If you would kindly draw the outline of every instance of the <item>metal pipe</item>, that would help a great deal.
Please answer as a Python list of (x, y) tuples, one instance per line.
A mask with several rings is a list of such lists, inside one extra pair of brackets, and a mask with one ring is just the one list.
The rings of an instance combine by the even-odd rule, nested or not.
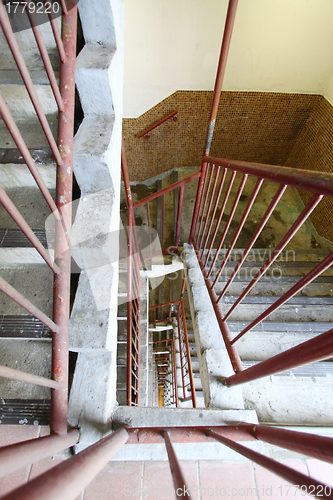
[[(232, 187), (236, 176), (236, 172), (232, 172), (231, 175), (226, 193), (221, 207), (218, 219), (216, 223), (215, 227), (209, 247), (208, 251), (206, 256), (204, 265), (206, 266), (208, 262), (210, 255), (212, 249), (220, 226), (226, 205), (229, 198)], [(217, 258), (217, 254), (215, 254), (215, 259), (213, 259), (213, 260), (214, 265)], [(209, 272), (208, 277), (210, 274)]]
[[(318, 204), (320, 203), (322, 196), (314, 195), (310, 201), (306, 206), (272, 253), (249, 284), (235, 302), (224, 317), (225, 322), (232, 312), (237, 306), (246, 296), (262, 276), (271, 266), (298, 231), (311, 214)], [(237, 337), (232, 340), (232, 344), (235, 342), (245, 334), (244, 329)]]
[(30, 22), (41, 57), (43, 61), (46, 72), (47, 73), (52, 90), (60, 112), (64, 110), (64, 105), (51, 63), (40, 29), (35, 18), (35, 14), (30, 12), (28, 7), (27, 12)]
[[(209, 177), (208, 178), (208, 182), (206, 190), (202, 199), (203, 202), (202, 207), (202, 211), (200, 208), (201, 215), (200, 220), (201, 218), (200, 223), (197, 234), (196, 235), (196, 239), (199, 241), (200, 236), (203, 223), (205, 218), (205, 214), (206, 206), (208, 201), (210, 188), (212, 180), (215, 167), (212, 165)], [(208, 213), (206, 214), (206, 218), (207, 220)], [(200, 242), (198, 245), (200, 249)], [(207, 170), (207, 174), (208, 176), (208, 172)]]
[(0, 365), (0, 377), (8, 378), (9, 379), (37, 385), (54, 389), (58, 389), (60, 384), (56, 381), (25, 372), (10, 368), (6, 366)]
[(72, 7), (62, 24), (62, 36), (66, 58), (66, 62), (60, 64), (60, 91), (65, 104), (64, 111), (59, 112), (58, 125), (58, 143), (62, 158), (62, 162), (57, 169), (56, 203), (62, 215), (62, 221), (56, 221), (55, 230), (55, 261), (61, 270), (55, 277), (54, 284), (53, 307), (53, 318), (58, 327), (57, 334), (52, 337), (52, 378), (60, 383), (61, 388), (51, 393), (51, 431), (57, 434), (67, 434), (68, 378), (68, 357), (69, 333), (71, 258), (70, 245), (72, 217), (72, 187), (73, 165), (73, 141), (74, 119), (75, 89), (76, 34), (77, 24), (77, 8), (74, 1), (68, 3)]
[(180, 300), (181, 313), (184, 333), (185, 343), (187, 355), (188, 363), (188, 368), (190, 381), (191, 393), (192, 398), (193, 408), (197, 408), (196, 396), (194, 382), (192, 366), (191, 359), (189, 343), (188, 336), (186, 321), (186, 317), (184, 303), (182, 297)]
[(191, 496), (187, 488), (183, 473), (168, 434), (167, 431), (163, 431), (163, 436), (168, 456), (170, 469), (172, 475), (176, 498), (186, 498), (191, 499)]
[(201, 205), (204, 189), (204, 187), (206, 180), (208, 164), (203, 162), (199, 176), (200, 178), (198, 184), (195, 203), (190, 232), (189, 243), (192, 243), (196, 233), (197, 227), (197, 223)]
[[(236, 231), (223, 261), (221, 264), (219, 271), (212, 286), (214, 287), (215, 281), (216, 283), (224, 268), (233, 249), (239, 236), (242, 229), (246, 221), (248, 215), (251, 209), (264, 180), (262, 179), (258, 179), (256, 184), (252, 192), (245, 210), (242, 216)], [(217, 301), (218, 303), (222, 295), (220, 295)]]
[[(205, 223), (203, 229), (201, 239), (199, 245), (198, 243), (199, 248), (202, 248), (202, 242), (206, 231), (207, 225), (209, 218), (209, 216), (211, 209), (214, 197), (220, 170), (220, 166), (217, 166), (214, 182), (211, 194), (209, 196), (209, 203), (205, 219)], [(211, 221), (213, 216), (213, 214), (210, 219)], [(208, 232), (207, 237), (210, 236)]]
[(16, 39), (11, 27), (6, 10), (2, 2), (0, 2), (0, 24), (6, 39), (14, 58), (31, 100), (44, 132), (58, 165), (62, 165), (62, 159), (52, 133), (40, 102), (30, 75)]
[(0, 202), (12, 218), (29, 240), (45, 261), (53, 272), (55, 273), (59, 272), (59, 268), (53, 261), (50, 256), (48, 252), (43, 246), (37, 237), (32, 230), (8, 196), (4, 190), (0, 186)]
[(106, 465), (111, 458), (118, 452), (126, 442), (128, 438), (128, 434), (127, 429), (123, 428), (102, 439), (88, 448), (34, 479), (3, 498), (3, 500), (58, 500), (61, 498), (68, 500), (75, 500), (81, 492), (96, 476)]
[(67, 16), (68, 12), (66, 4), (66, 1), (65, 0), (61, 0), (62, 7), (63, 11), (63, 14)]
[(46, 436), (21, 442), (6, 446), (0, 448), (0, 478), (12, 473), (37, 461), (51, 456), (59, 452), (75, 445), (79, 439), (79, 431), (75, 429), (71, 429), (66, 436), (60, 436), (53, 434)]
[(204, 256), (204, 253), (208, 242), (211, 231), (215, 218), (215, 216), (218, 206), (221, 195), (225, 180), (227, 172), (227, 169), (223, 169), (223, 172), (216, 199), (214, 204), (213, 211), (208, 229), (207, 233), (201, 252), (201, 258), (205, 257)]
[(1, 94), (0, 95), (0, 113), (9, 131), (21, 154), (24, 160), (36, 182), (49, 207), (56, 219), (60, 218), (57, 207), (42, 177), (39, 172), (37, 167), (27, 147), (17, 126), (14, 121), (12, 116)]
[(180, 234), (181, 221), (183, 204), (184, 190), (184, 186), (181, 186), (179, 190), (178, 202), (177, 217), (176, 227), (175, 234), (175, 247), (178, 250)]
[(179, 405), (178, 397), (178, 393), (177, 376), (176, 355), (176, 354), (174, 338), (171, 339), (172, 350), (173, 370), (174, 383), (175, 395), (175, 402), (177, 409)]
[[(146, 135), (151, 131), (169, 119), (177, 115), (178, 111), (179, 110), (176, 110), (166, 116), (160, 120), (156, 122), (156, 123), (149, 127), (145, 130), (137, 135), (137, 138), (140, 138)], [(173, 119), (176, 120), (177, 118)]]
[(134, 208), (136, 208), (153, 200), (179, 187), (184, 186), (189, 182), (201, 176), (201, 171), (199, 171), (189, 176), (158, 191), (138, 201), (133, 204)]
[(0, 276), (0, 290), (17, 303), (46, 325), (52, 332), (56, 333), (58, 329), (57, 325), (47, 316), (14, 288)]
[(128, 221), (127, 244), (128, 248), (127, 267), (127, 367), (126, 371), (127, 375), (126, 381), (127, 393), (127, 405), (130, 406), (132, 402), (131, 385), (131, 367), (132, 345), (132, 325), (131, 321), (132, 315), (132, 272), (133, 268), (132, 249), (132, 241), (131, 237), (132, 233), (132, 228), (131, 223), (133, 215), (133, 208), (130, 203), (128, 206)]
[(209, 156), (213, 136), (220, 98), (225, 71), (228, 56), (236, 13), (238, 2), (238, 0), (229, 0), (228, 9), (226, 17), (224, 32), (222, 42), (221, 49), (216, 78), (211, 108), (208, 128), (205, 148), (204, 152), (204, 156)]
[(193, 241), (193, 244), (198, 260), (205, 282), (208, 291), (210, 296), (211, 302), (213, 306), (217, 321), (218, 321), (222, 336), (234, 371), (237, 373), (243, 370), (242, 363), (236, 348), (231, 344), (231, 335), (230, 331), (226, 322), (222, 320), (223, 315), (219, 304), (217, 304), (217, 297), (215, 292), (211, 286), (211, 282), (204, 264), (202, 260), (199, 255), (199, 250), (197, 246), (195, 241)]
[[(211, 274), (219, 254), (230, 226), (236, 210), (238, 205), (239, 200), (243, 191), (248, 176), (244, 175), (242, 179), (238, 190), (233, 204), (230, 213), (220, 241), (217, 249), (216, 250), (214, 258), (210, 269), (208, 275)], [(212, 287), (214, 287), (221, 273), (223, 268), (221, 267), (215, 278), (214, 283), (213, 281)]]
[(255, 231), (242, 255), (229, 279), (226, 284), (220, 296), (223, 296), (230, 285), (233, 281), (238, 271), (242, 265), (253, 246), (267, 222), (284, 193), (287, 187), (286, 185), (280, 185), (271, 202), (260, 222)]
[(275, 182), (311, 192), (314, 194), (333, 197), (333, 173), (320, 172), (281, 166), (262, 164), (235, 160), (207, 157), (204, 161), (239, 172), (246, 174), (251, 175)]
[(254, 424), (249, 426), (249, 429), (252, 435), (257, 439), (304, 455), (333, 464), (333, 439), (329, 437), (315, 435), (304, 432), (295, 431), (279, 428), (275, 426), (259, 425)]
[(297, 367), (327, 359), (333, 355), (333, 329), (300, 344), (253, 366), (239, 373), (225, 379), (225, 385), (230, 386), (237, 385), (285, 371)]
[(49, 15), (49, 17), (53, 33), (56, 43), (57, 46), (60, 59), (63, 63), (64, 61), (65, 63), (66, 57), (62, 40), (61, 41), (61, 36), (59, 31), (56, 19), (53, 14), (52, 9), (51, 10), (48, 15)]
[(277, 309), (300, 291), (309, 284), (321, 274), (327, 270), (333, 263), (333, 252), (331, 252), (325, 259), (316, 266), (305, 276), (289, 290), (286, 292), (252, 322), (241, 332), (243, 335), (262, 321), (275, 311)]
[[(325, 490), (325, 485), (293, 469), (272, 459), (231, 440), (224, 437), (208, 429), (205, 432), (207, 436), (210, 436), (231, 449), (268, 470), (281, 477), (287, 481), (299, 487), (300, 485), (304, 486), (317, 488), (322, 485)], [(325, 498), (333, 499), (333, 494), (330, 487), (330, 492), (327, 496), (325, 492)]]

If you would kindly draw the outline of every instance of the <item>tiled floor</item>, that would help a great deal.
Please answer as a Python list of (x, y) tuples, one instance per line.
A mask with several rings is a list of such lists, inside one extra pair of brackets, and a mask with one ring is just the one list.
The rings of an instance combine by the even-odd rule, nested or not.
[[(229, 500), (277, 500), (299, 498), (313, 498), (298, 490), (282, 479), (263, 468), (249, 461), (193, 461), (189, 460), (181, 462), (186, 483), (191, 493), (193, 500), (208, 500), (212, 499)], [(124, 500), (128, 499), (139, 500), (167, 500), (176, 498), (168, 462), (137, 462), (110, 462), (83, 491), (76, 500)], [(0, 492), (1, 496), (31, 480), (60, 463), (66, 458), (59, 455), (35, 463), (0, 480)], [(333, 486), (333, 465), (327, 464), (314, 459), (290, 459), (284, 460), (284, 464), (327, 485)], [(9, 444), (47, 434), (48, 429), (36, 426), (0, 426), (0, 446), (5, 446)]]

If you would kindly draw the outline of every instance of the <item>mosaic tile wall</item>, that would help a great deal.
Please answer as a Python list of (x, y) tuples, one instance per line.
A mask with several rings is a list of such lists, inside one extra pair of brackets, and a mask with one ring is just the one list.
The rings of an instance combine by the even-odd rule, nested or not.
[[(333, 172), (333, 106), (325, 99), (322, 96), (317, 103), (307, 122), (300, 132), (296, 142), (287, 160), (286, 165), (302, 169), (323, 171), (324, 172)], [(317, 230), (320, 235), (332, 241), (333, 241), (333, 199), (325, 197), (313, 213), (311, 219)], [(312, 196), (308, 193), (304, 191), (299, 193), (306, 204)]]
[[(300, 168), (333, 171), (333, 108), (322, 96), (305, 94), (293, 94), (250, 92), (222, 92), (211, 151), (212, 156), (279, 165), (286, 165)], [(200, 166), (206, 135), (212, 97), (212, 91), (177, 91), (138, 118), (123, 120), (123, 130), (130, 180), (135, 181), (144, 180), (175, 167), (186, 166)], [(322, 236), (333, 240), (333, 200), (324, 200), (312, 217), (318, 231)], [(169, 120), (149, 133), (149, 139), (137, 138), (138, 134), (174, 110), (178, 110), (177, 121)], [(307, 195), (302, 194), (303, 200), (307, 201)]]

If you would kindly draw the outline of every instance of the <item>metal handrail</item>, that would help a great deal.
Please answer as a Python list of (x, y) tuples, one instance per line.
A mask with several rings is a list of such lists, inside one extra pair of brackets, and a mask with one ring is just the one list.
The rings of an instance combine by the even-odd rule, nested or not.
[(70, 249), (71, 219), (74, 109), (77, 10), (76, 1), (70, 0), (67, 9), (63, 11), (62, 22), (62, 41), (60, 38), (56, 22), (50, 18), (52, 28), (58, 48), (60, 61), (59, 87), (50, 62), (39, 27), (34, 25), (34, 19), (30, 18), (40, 55), (43, 61), (58, 107), (58, 137), (56, 143), (39, 99), (36, 90), (13, 31), (4, 5), (0, 1), (0, 25), (36, 112), (39, 121), (48, 141), (57, 164), (56, 200), (54, 201), (29, 151), (4, 99), (0, 95), (0, 111), (5, 124), (55, 218), (55, 251), (53, 260), (34, 234), (30, 227), (4, 191), (0, 188), (0, 201), (4, 207), (51, 269), (54, 275), (53, 321), (4, 280), (0, 277), (0, 289), (8, 296), (49, 327), (52, 332), (52, 359), (51, 380), (9, 368), (1, 366), (1, 376), (52, 388), (51, 395), (51, 432), (60, 435), (67, 435), (68, 366), (69, 297), (70, 293)]
[(178, 120), (177, 119), (176, 115), (178, 114), (178, 110), (175, 110), (163, 118), (152, 125), (142, 132), (137, 135), (137, 138), (145, 137), (148, 138), (148, 133), (171, 118), (173, 118), (174, 121)]
[[(320, 492), (321, 497), (332, 499), (333, 495), (331, 487), (273, 459), (236, 442), (239, 441), (259, 441), (272, 444), (279, 447), (333, 464), (333, 438), (327, 437), (263, 425), (245, 423), (241, 422), (236, 425), (228, 425), (209, 427), (207, 425), (182, 427), (132, 427), (126, 426), (114, 432), (67, 460), (49, 470), (13, 492), (5, 496), (2, 500), (56, 500), (61, 497), (71, 500), (75, 499), (80, 493), (105, 466), (110, 460), (125, 444), (148, 445), (165, 444), (176, 498), (191, 498), (190, 488), (188, 488), (181, 464), (173, 446), (173, 442), (182, 443), (220, 443), (277, 475), (299, 488), (305, 493)], [(45, 446), (41, 446), (39, 450), (35, 453), (36, 459), (45, 456)], [(19, 445), (12, 445), (5, 451), (9, 453)], [(15, 469), (16, 465), (13, 459), (11, 464)], [(52, 438), (56, 447), (56, 438)], [(73, 440), (77, 439), (74, 433)]]

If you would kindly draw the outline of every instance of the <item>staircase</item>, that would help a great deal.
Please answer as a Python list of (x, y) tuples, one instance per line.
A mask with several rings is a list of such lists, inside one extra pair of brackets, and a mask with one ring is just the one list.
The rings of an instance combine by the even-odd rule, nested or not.
[[(53, 290), (53, 273), (1, 204), (0, 207), (0, 275), (46, 315), (52, 318)], [(1, 292), (0, 305), (1, 324), (0, 335), (0, 364), (26, 372), (49, 378), (51, 374), (51, 332), (45, 325)], [(0, 90), (47, 187), (54, 199), (56, 184), (56, 165), (47, 140), (41, 127), (10, 50), (0, 29), (1, 60), (0, 65)], [(7, 129), (5, 122), (0, 120), (0, 184), (15, 206), (31, 228), (43, 246), (47, 248), (45, 225), (47, 219), (51, 212), (47, 204)], [(1, 424), (20, 424), (47, 425), (50, 421), (50, 389), (36, 385), (0, 378), (1, 406)], [(27, 66), (32, 69), (30, 73), (38, 96), (41, 102), (53, 135), (57, 136), (58, 109), (36, 43), (32, 30), (16, 33), (16, 38)], [(40, 27), (57, 80), (59, 77), (59, 56), (50, 24), (46, 23)]]

